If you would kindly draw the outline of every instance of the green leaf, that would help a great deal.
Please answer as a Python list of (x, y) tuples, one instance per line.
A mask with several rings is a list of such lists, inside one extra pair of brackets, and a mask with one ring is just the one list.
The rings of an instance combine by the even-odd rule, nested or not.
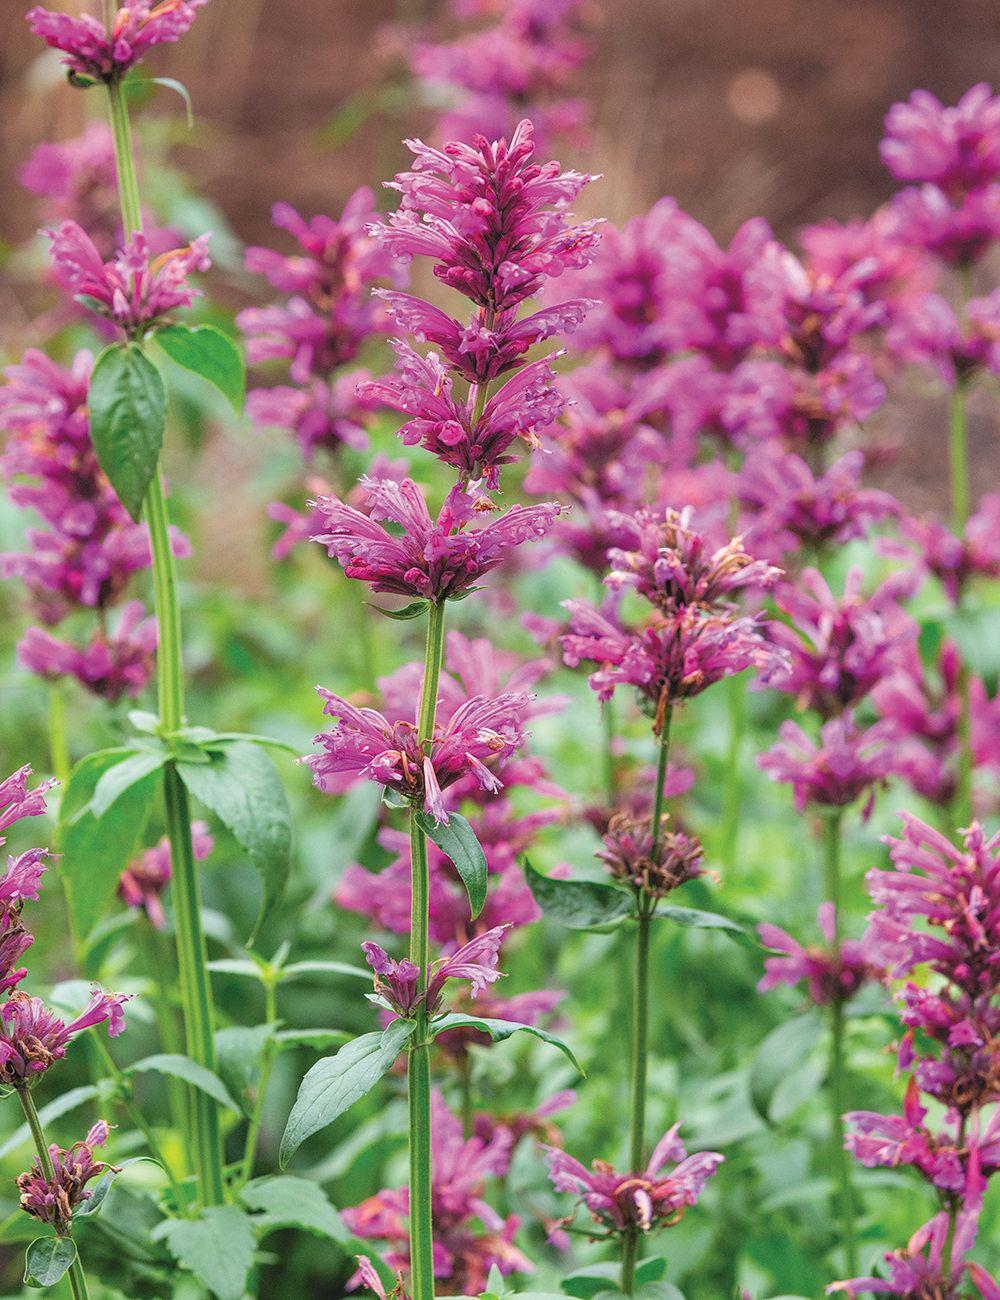
[(261, 980), (265, 980), (265, 973), (263, 969), (251, 960), (231, 958), (223, 958), (205, 962), (206, 969), (215, 972), (244, 976)]
[(654, 917), (668, 919), (681, 926), (696, 928), (718, 929), (724, 933), (726, 937), (744, 947), (760, 950), (762, 946), (759, 941), (736, 922), (721, 914), (685, 907), (661, 904), (656, 905)]
[(330, 1123), (368, 1092), (388, 1070), (416, 1028), (416, 1021), (396, 1019), (383, 1032), (362, 1035), (348, 1043), (333, 1056), (317, 1062), (304, 1077), (282, 1138), (279, 1159), (282, 1168), (306, 1138)]
[(40, 1237), (29, 1245), (26, 1252), (24, 1282), (27, 1286), (38, 1289), (51, 1286), (60, 1280), (74, 1262), (77, 1255), (76, 1247), (71, 1237)]
[(241, 1111), (230, 1096), (220, 1079), (211, 1071), (187, 1056), (176, 1054), (154, 1054), (127, 1067), (121, 1072), (127, 1076), (142, 1072), (153, 1071), (179, 1078), (200, 1089), (236, 1114), (241, 1116)]
[(279, 1021), (249, 1027), (245, 1026), (234, 1026), (217, 1031), (214, 1035), (217, 1061), (216, 1069), (221, 1080), (235, 1098), (242, 1103), (248, 1090), (253, 1084), (265, 1049), (272, 1040)]
[(366, 602), (371, 607), (387, 617), (397, 620), (408, 620), (417, 618), (429, 608), (430, 602), (426, 600), (417, 600), (400, 609), (396, 610), (389, 609)]
[(155, 84), (172, 89), (183, 97), (186, 107), (188, 129), (193, 129), (194, 119), (191, 97), (187, 89), (181, 82), (169, 77), (154, 77), (149, 79)]
[(234, 1206), (218, 1206), (205, 1209), (198, 1219), (168, 1219), (157, 1225), (152, 1234), (154, 1240), (164, 1239), (171, 1252), (180, 1263), (202, 1281), (219, 1300), (241, 1300), (245, 1292), (247, 1279), (254, 1258), (255, 1238), (251, 1218)]
[(257, 745), (244, 741), (233, 741), (211, 754), (211, 762), (205, 766), (178, 762), (177, 769), (190, 793), (199, 799), (223, 821), (248, 853), (264, 881), (264, 900), (254, 933), (248, 942), (252, 943), (262, 923), (280, 898), (289, 875), (292, 839), (291, 816), (284, 788), (272, 761)]
[(472, 920), (479, 915), (485, 903), (487, 890), (488, 866), (484, 852), (469, 822), (462, 816), (456, 813), (449, 813), (449, 823), (436, 824), (432, 816), (424, 812), (414, 810), (413, 815), (422, 830), (452, 861), (464, 883), (469, 897)]
[(125, 792), (148, 775), (163, 766), (170, 756), (167, 751), (156, 752), (144, 750), (130, 754), (101, 775), (94, 790), (89, 809), (94, 818), (99, 820), (117, 800)]
[(88, 808), (100, 777), (134, 751), (115, 749), (91, 754), (76, 766), (67, 785), (60, 808), (60, 819), (56, 837), (56, 850), (60, 855), (58, 869), (65, 888), (70, 915), (77, 939), (84, 943), (115, 897), (121, 872), (142, 846), (142, 834), (160, 782), (158, 771), (150, 772), (120, 795), (99, 821)]
[(283, 968), (281, 973), (283, 980), (293, 975), (310, 972), (326, 973), (343, 975), (362, 978), (369, 982), (372, 978), (372, 970), (336, 961), (307, 960), (291, 964)]
[(91, 1196), (76, 1209), (73, 1215), (74, 1220), (94, 1215), (99, 1211), (119, 1174), (127, 1167), (141, 1161), (145, 1161), (161, 1167), (159, 1161), (150, 1156), (143, 1155), (122, 1161), (119, 1166), (107, 1168), (91, 1191)]
[[(564, 1293), (578, 1300), (589, 1300), (601, 1293), (621, 1294), (619, 1285), (621, 1266), (616, 1262), (603, 1262), (584, 1266), (561, 1280), (560, 1285)], [(634, 1277), (637, 1286), (659, 1281), (666, 1271), (667, 1261), (662, 1257), (654, 1257), (637, 1262)]]
[(234, 341), (215, 326), (207, 324), (192, 326), (172, 324), (158, 329), (155, 336), (157, 342), (172, 360), (184, 368), (198, 374), (216, 387), (231, 404), (238, 416), (242, 413), (245, 392), (245, 366), (241, 355)]
[(298, 1177), (286, 1175), (259, 1178), (247, 1184), (240, 1195), (245, 1204), (252, 1210), (264, 1211), (259, 1215), (255, 1215), (252, 1221), (260, 1234), (282, 1226), (296, 1226), (325, 1237), (329, 1237), (346, 1246), (352, 1235), (317, 1183)]
[(344, 1031), (331, 1029), (314, 1028), (310, 1029), (292, 1029), (279, 1031), (274, 1037), (276, 1043), (282, 1047), (305, 1046), (321, 1051), (350, 1039), (351, 1035)]
[[(38, 1109), (38, 1119), (43, 1128), (57, 1118), (97, 1096), (101, 1090), (96, 1085), (88, 1084), (70, 1090)], [(31, 1132), (26, 1122), (17, 1128), (0, 1147), (0, 1159), (4, 1158), (23, 1143), (31, 1140)]]
[(435, 1037), (444, 1030), (465, 1026), (478, 1029), (489, 1034), (493, 1041), (503, 1041), (519, 1031), (527, 1032), (558, 1048), (585, 1078), (585, 1073), (568, 1046), (555, 1036), (537, 1027), (506, 1020), (481, 1018), (458, 1013), (448, 1013), (431, 1021), (430, 1028)]
[(813, 1011), (779, 1025), (765, 1037), (758, 1049), (750, 1074), (750, 1096), (754, 1107), (764, 1120), (770, 1122), (770, 1108), (774, 1094), (785, 1077), (805, 1061), (820, 1037), (823, 1027), (822, 1018)]
[(166, 396), (160, 373), (136, 343), (112, 344), (98, 356), (91, 377), (88, 399), (90, 434), (100, 466), (134, 521), (139, 522), (143, 499), (152, 479), (162, 445), (166, 410)]
[(537, 872), (525, 857), (524, 864), (525, 879), (537, 903), (544, 913), (568, 928), (586, 930), (596, 929), (601, 931), (615, 928), (633, 911), (633, 901), (631, 897), (613, 886), (597, 882), (557, 880)]

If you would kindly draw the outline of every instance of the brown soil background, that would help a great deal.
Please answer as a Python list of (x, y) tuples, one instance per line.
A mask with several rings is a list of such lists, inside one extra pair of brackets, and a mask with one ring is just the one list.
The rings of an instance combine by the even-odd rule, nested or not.
[[(1000, 86), (1000, 12), (991, 0), (630, 0), (595, 0), (590, 35), (594, 53), (569, 89), (593, 102), (593, 147), (588, 156), (560, 150), (561, 160), (604, 173), (579, 202), (577, 211), (621, 222), (670, 193), (724, 244), (748, 217), (762, 213), (787, 242), (804, 222), (869, 214), (897, 188), (876, 154), (884, 113), (916, 87), (926, 87), (948, 105), (979, 80)], [(199, 125), (172, 157), (222, 209), (243, 241), (285, 247), (270, 226), (270, 205), (283, 198), (308, 216), (320, 210), (336, 214), (358, 183), (376, 184), (406, 162), (401, 137), (430, 131), (433, 115), (414, 103), (397, 115), (375, 114), (345, 143), (334, 149), (321, 132), (350, 97), (393, 74), (378, 42), (385, 24), (402, 19), (422, 25), (428, 39), (458, 30), (444, 4), (381, 0), (210, 0), (183, 41), (157, 50), (150, 72), (180, 80), (191, 90)], [(39, 140), (72, 138), (83, 126), (86, 96), (63, 84), (56, 55), (28, 33), (23, 2), (0, 0), (0, 234), (13, 245), (27, 238), (38, 223), (34, 200), (17, 185), (15, 171)], [(945, 508), (945, 414), (940, 401), (895, 402), (880, 416), (881, 433), (900, 447), (894, 461), (876, 474), (914, 509)], [(978, 493), (1000, 488), (1000, 453), (995, 402), (984, 392), (974, 401), (971, 425), (972, 478)], [(219, 433), (206, 450), (201, 474), (239, 476), (248, 441)], [(21, 309), (16, 287), (0, 288), (0, 326), (6, 341)], [(216, 558), (236, 581), (256, 585), (232, 552)], [(173, 96), (164, 91), (153, 112), (175, 112)], [(986, 268), (977, 290), (987, 292), (998, 280)]]

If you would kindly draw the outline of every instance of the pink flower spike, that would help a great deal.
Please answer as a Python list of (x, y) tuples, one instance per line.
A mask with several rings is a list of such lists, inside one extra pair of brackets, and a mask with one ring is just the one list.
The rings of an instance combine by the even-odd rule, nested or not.
[[(27, 779), (33, 772), (31, 765), (25, 765), (0, 783), (0, 832), (10, 827), (13, 823), (21, 818), (39, 816), (46, 812), (45, 794), (59, 782), (53, 780), (42, 781), (35, 788), (29, 791), (27, 787)], [(0, 845), (6, 842), (5, 837), (0, 837)]]
[(796, 808), (801, 811), (809, 802), (831, 807), (846, 807), (868, 791), (874, 796), (874, 787), (884, 782), (892, 767), (897, 729), (892, 720), (882, 720), (864, 732), (858, 732), (852, 713), (845, 713), (842, 717), (831, 720), (822, 727), (819, 747), (813, 743), (797, 725), (789, 720), (782, 723), (780, 730), (782, 740), (767, 752), (757, 756), (757, 766), (768, 773), (772, 780), (791, 783), (794, 787)]
[(113, 31), (108, 36), (103, 24), (89, 14), (76, 18), (36, 6), (26, 14), (33, 34), (41, 35), (49, 46), (59, 49), (69, 56), (62, 61), (69, 69), (70, 81), (85, 86), (94, 80), (114, 85), (156, 44), (176, 41), (193, 23), (196, 9), (207, 0), (164, 0), (154, 7), (141, 1), (118, 10)]

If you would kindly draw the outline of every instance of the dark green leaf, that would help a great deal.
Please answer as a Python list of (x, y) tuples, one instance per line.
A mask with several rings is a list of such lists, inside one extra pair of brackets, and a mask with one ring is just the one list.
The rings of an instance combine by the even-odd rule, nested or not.
[(155, 1054), (125, 1068), (122, 1072), (126, 1076), (141, 1072), (153, 1071), (179, 1078), (200, 1089), (238, 1115), (240, 1111), (217, 1075), (189, 1057), (177, 1054)]
[[(43, 1128), (57, 1118), (97, 1096), (101, 1090), (95, 1085), (87, 1084), (70, 1090), (38, 1109), (38, 1119)], [(0, 1147), (0, 1159), (4, 1158), (24, 1142), (31, 1141), (31, 1132), (26, 1122), (17, 1128)]]
[(166, 409), (166, 395), (160, 374), (136, 343), (110, 345), (98, 357), (91, 377), (88, 400), (91, 437), (99, 463), (131, 517), (138, 523), (143, 500), (153, 476), (162, 444)]
[(566, 927), (576, 929), (613, 929), (633, 911), (633, 901), (631, 897), (613, 886), (597, 882), (557, 880), (537, 872), (526, 858), (524, 864), (525, 877), (536, 902), (544, 913)]
[(285, 1175), (259, 1178), (247, 1184), (241, 1193), (242, 1200), (252, 1210), (264, 1212), (251, 1219), (259, 1234), (284, 1226), (297, 1226), (322, 1236), (330, 1237), (344, 1245), (350, 1240), (351, 1234), (317, 1183), (302, 1178)]
[(100, 777), (133, 751), (107, 750), (90, 755), (75, 767), (63, 797), (56, 839), (59, 873), (65, 888), (70, 915), (77, 938), (83, 944), (114, 898), (121, 874), (130, 859), (142, 846), (142, 835), (160, 780), (158, 771), (151, 772), (120, 795), (99, 821), (94, 817), (88, 806)]
[(186, 369), (200, 375), (214, 385), (230, 403), (238, 415), (242, 413), (245, 390), (245, 366), (241, 355), (233, 340), (216, 327), (208, 324), (193, 326), (171, 324), (158, 329), (155, 336), (157, 342), (172, 360)]
[(264, 902), (251, 943), (263, 921), (282, 895), (289, 873), (292, 837), (290, 812), (283, 785), (271, 760), (257, 745), (244, 741), (233, 741), (211, 755), (212, 761), (205, 766), (178, 762), (177, 769), (190, 793), (199, 799), (225, 823), (250, 856), (264, 883)]
[(97, 783), (90, 804), (90, 812), (99, 821), (122, 794), (151, 773), (157, 771), (169, 757), (168, 751), (157, 752), (144, 750), (129, 755), (102, 774)]
[(668, 919), (681, 926), (695, 928), (718, 929), (727, 937), (741, 946), (759, 950), (762, 946), (759, 941), (736, 922), (721, 914), (690, 908), (659, 903), (654, 913), (655, 917)]
[(537, 1027), (506, 1020), (481, 1018), (457, 1013), (447, 1013), (431, 1022), (430, 1028), (435, 1036), (444, 1030), (465, 1026), (478, 1029), (489, 1034), (494, 1041), (503, 1041), (519, 1031), (530, 1033), (545, 1042), (558, 1048), (571, 1062), (581, 1075), (585, 1074), (569, 1047), (555, 1036)]
[(205, 1209), (198, 1219), (168, 1219), (157, 1225), (152, 1234), (155, 1240), (164, 1239), (172, 1253), (182, 1265), (200, 1279), (219, 1300), (242, 1300), (255, 1251), (255, 1237), (250, 1217), (234, 1206), (218, 1206)]
[(310, 1029), (292, 1029), (279, 1031), (275, 1035), (275, 1042), (282, 1047), (305, 1046), (321, 1051), (350, 1039), (351, 1035), (344, 1031), (332, 1029), (314, 1028)]
[(818, 1014), (811, 1012), (783, 1023), (765, 1037), (758, 1049), (750, 1075), (750, 1096), (755, 1109), (766, 1122), (770, 1119), (770, 1106), (776, 1090), (786, 1076), (805, 1061), (818, 1040), (824, 1024)]
[(389, 1069), (417, 1025), (412, 1021), (396, 1019), (381, 1033), (364, 1034), (345, 1045), (336, 1055), (319, 1061), (304, 1077), (282, 1138), (279, 1158), (282, 1168), (305, 1139), (330, 1123), (368, 1092)]
[(146, 1161), (159, 1167), (159, 1162), (150, 1156), (138, 1156), (121, 1162), (119, 1166), (107, 1168), (91, 1191), (91, 1196), (76, 1209), (73, 1216), (74, 1220), (95, 1215), (101, 1208), (117, 1177), (123, 1170), (131, 1165), (141, 1161)]
[(396, 808), (405, 808), (409, 807), (409, 803), (400, 793), (390, 786), (384, 786), (382, 793), (382, 801), (386, 806)]
[(272, 1041), (278, 1022), (249, 1026), (234, 1026), (217, 1031), (214, 1036), (216, 1052), (216, 1071), (225, 1086), (238, 1102), (243, 1103), (248, 1089), (253, 1085), (261, 1063), (262, 1055), (268, 1043)]
[(484, 852), (469, 822), (462, 816), (456, 813), (449, 813), (449, 823), (436, 824), (432, 816), (424, 812), (414, 810), (413, 815), (423, 831), (452, 861), (464, 883), (469, 897), (472, 920), (479, 915), (485, 903), (487, 890), (488, 866)]
[(416, 618), (423, 614), (429, 607), (430, 602), (426, 600), (417, 600), (398, 610), (389, 609), (369, 603), (371, 607), (387, 617), (397, 620), (408, 620)]
[[(560, 1285), (564, 1293), (578, 1300), (588, 1300), (602, 1292), (606, 1293), (610, 1290), (619, 1295), (620, 1265), (616, 1261), (589, 1265), (581, 1268), (560, 1281)], [(636, 1286), (660, 1281), (666, 1271), (667, 1261), (662, 1256), (637, 1261), (634, 1276)]]
[(77, 1254), (76, 1247), (71, 1237), (40, 1237), (29, 1245), (26, 1252), (24, 1281), (27, 1286), (37, 1289), (48, 1287), (59, 1281), (74, 1262)]

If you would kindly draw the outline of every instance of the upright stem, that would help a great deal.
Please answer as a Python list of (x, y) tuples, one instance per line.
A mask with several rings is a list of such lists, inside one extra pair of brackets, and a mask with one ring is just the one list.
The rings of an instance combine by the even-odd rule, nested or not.
[(615, 756), (613, 752), (613, 745), (615, 737), (615, 725), (612, 696), (601, 705), (605, 734), (605, 791), (609, 809), (614, 810), (617, 793)]
[[(51, 1185), (55, 1179), (55, 1172), (39, 1119), (29, 1089), (25, 1086), (19, 1086), (16, 1090), (33, 1139), (43, 1176)], [(75, 1257), (68, 1274), (73, 1300), (90, 1300), (85, 1273), (79, 1258)], [(60, 1235), (72, 1236), (68, 1225)]]
[[(630, 1171), (639, 1175), (645, 1164), (645, 1120), (647, 1089), (649, 1003), (649, 939), (655, 900), (643, 890), (636, 889), (637, 917), (635, 980), (633, 995), (632, 1077)], [(665, 712), (658, 757), (651, 830), (652, 838), (650, 857), (655, 860), (660, 837), (664, 798), (664, 787), (668, 764), (672, 706), (668, 706)], [(629, 1227), (623, 1234), (621, 1288), (627, 1294), (633, 1291), (635, 1266), (638, 1250), (638, 1227)]]
[(49, 681), (48, 686), (49, 708), (49, 733), (50, 755), (53, 774), (64, 787), (69, 780), (71, 765), (66, 736), (65, 719), (65, 688), (62, 681)]
[(968, 472), (966, 403), (967, 381), (959, 377), (951, 394), (949, 417), (949, 447), (952, 514), (952, 530), (960, 537), (969, 516), (969, 479)]
[[(851, 1172), (851, 1156), (844, 1146), (844, 1000), (836, 995), (830, 1002), (831, 1022), (831, 1048), (829, 1078), (832, 1153), (837, 1175), (844, 1246), (846, 1252), (848, 1273), (852, 1276), (857, 1273), (857, 1250), (855, 1236), (855, 1202)], [(826, 896), (835, 906), (834, 948), (839, 951), (840, 937), (840, 873), (842, 808), (826, 815), (824, 831)]]
[[(431, 1203), (432, 1187), (430, 1108), (430, 1049), (426, 1037), (426, 1005), (421, 1003), (417, 1028), (410, 1042), (407, 1080), (408, 1084), (410, 1205), (409, 1227), (413, 1300), (433, 1300), (434, 1287)], [(429, 882), (426, 837), (411, 812), (410, 823), (411, 855), (411, 914), (410, 959), (419, 969), (418, 990), (426, 990), (429, 959)], [(445, 601), (430, 605), (418, 736), (425, 753), (430, 753), (430, 742), (433, 735), (444, 639)]]
[(746, 710), (746, 681), (741, 673), (725, 679), (730, 718), (730, 740), (726, 763), (726, 773), (723, 794), (723, 804), (720, 857), (724, 865), (731, 869), (734, 864), (742, 797), (742, 782), (739, 763), (745, 732)]
[[(261, 1070), (246, 1138), (243, 1158), (238, 1179), (233, 1190), (238, 1193), (244, 1188), (252, 1173), (258, 1139), (262, 1121), (264, 1104), (275, 1054), (273, 1040), (269, 1040), (263, 1051)], [(277, 1020), (276, 997), (276, 987), (270, 982), (265, 985), (265, 998), (266, 1002), (265, 1023), (272, 1024)]]
[(141, 209), (129, 118), (121, 84), (117, 82), (108, 86), (109, 102), (120, 201), (126, 240), (135, 232), (142, 232)]

